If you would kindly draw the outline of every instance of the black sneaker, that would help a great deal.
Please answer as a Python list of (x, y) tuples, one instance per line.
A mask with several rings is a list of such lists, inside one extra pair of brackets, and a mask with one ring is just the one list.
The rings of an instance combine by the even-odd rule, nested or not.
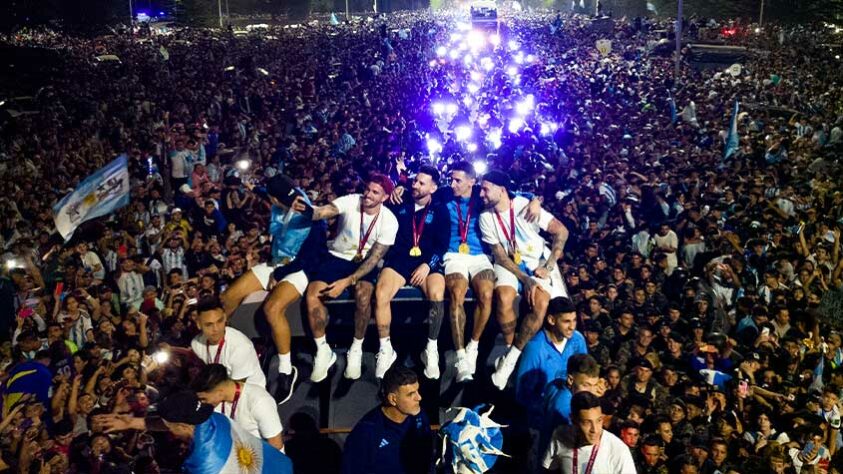
[(288, 401), (292, 396), (298, 376), (298, 370), (294, 365), (290, 374), (279, 373), (276, 383), (276, 387), (274, 397), (279, 405)]

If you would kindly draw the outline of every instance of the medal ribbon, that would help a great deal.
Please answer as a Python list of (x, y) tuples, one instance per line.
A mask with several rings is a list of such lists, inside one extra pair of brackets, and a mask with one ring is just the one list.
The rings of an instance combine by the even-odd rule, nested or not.
[(379, 217), (379, 213), (376, 215), (369, 225), (364, 235), (363, 228), (364, 213), (362, 205), (362, 198), (361, 200), (360, 210), (361, 218), (360, 216), (359, 236), (360, 234), (358, 245), (357, 254), (362, 256), (364, 248)]
[(500, 214), (495, 210), (495, 214), (500, 227), (505, 237), (510, 244), (511, 248), (510, 250), (513, 254), (517, 251), (517, 247), (515, 225), (515, 216), (513, 207), (511, 202), (510, 207), (509, 213), (510, 217), (510, 228), (511, 232), (508, 232), (505, 225), (502, 220)]
[[(214, 364), (218, 364), (220, 360), (221, 354), (225, 341), (224, 336), (218, 346), (213, 361)], [(207, 363), (211, 364), (210, 345), (206, 340), (206, 355)]]
[(467, 204), (467, 211), (465, 221), (463, 221), (461, 209), (461, 204), (459, 201), (455, 202), (456, 206), (456, 210), (458, 219), (458, 226), (460, 235), (461, 243), (467, 243), (467, 235), (470, 223), (471, 213), (471, 202), (470, 197)]
[[(596, 460), (596, 456), (599, 449), (600, 443), (599, 439), (598, 442), (594, 445), (586, 467), (584, 474), (591, 474), (593, 470), (594, 464)], [(573, 449), (573, 465), (572, 474), (578, 474), (578, 448)]]
[[(232, 420), (234, 420), (239, 399), (241, 395), (241, 387), (240, 383), (235, 382), (236, 388), (234, 399), (231, 404), (231, 408), (229, 416)], [(224, 415), (225, 413), (225, 402), (223, 402), (223, 407), (222, 409)]]
[(417, 223), (414, 213), (412, 219), (413, 245), (415, 249), (419, 247), (419, 242), (425, 226), (425, 222), (429, 211), (429, 206), (426, 206), (423, 211), (422, 216), (421, 222)]

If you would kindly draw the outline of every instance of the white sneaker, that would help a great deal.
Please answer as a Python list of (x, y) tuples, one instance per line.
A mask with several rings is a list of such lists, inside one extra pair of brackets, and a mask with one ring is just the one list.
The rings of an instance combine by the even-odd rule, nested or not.
[(314, 361), (313, 371), (310, 378), (312, 382), (317, 383), (322, 381), (327, 377), (329, 369), (335, 364), (337, 357), (333, 350), (327, 347), (318, 349)]
[(362, 357), (362, 349), (358, 349), (350, 348), (347, 354), (347, 364), (344, 374), (345, 379), (355, 380), (359, 379), (361, 375)]
[(517, 361), (513, 362), (508, 362), (505, 356), (498, 358), (496, 364), (496, 370), (491, 377), (493, 385), (500, 390), (504, 390), (511, 375), (515, 369)]
[(397, 355), (394, 350), (384, 351), (382, 350), (377, 353), (376, 360), (376, 370), (375, 374), (377, 379), (382, 379), (387, 371), (396, 360), (397, 359)]
[(433, 344), (428, 344), (420, 357), (425, 368), (423, 373), (428, 379), (435, 380), (440, 377), (439, 358), (438, 349), (435, 343)]
[(467, 362), (467, 366), (471, 375), (473, 375), (476, 371), (476, 366), (478, 355), (478, 349), (472, 349), (466, 348), (465, 355), (465, 359)]
[(457, 371), (457, 375), (456, 379), (458, 383), (461, 383), (473, 380), (473, 376), (474, 372), (470, 364), (469, 356), (467, 355), (462, 357), (458, 357), (456, 362), (455, 367)]

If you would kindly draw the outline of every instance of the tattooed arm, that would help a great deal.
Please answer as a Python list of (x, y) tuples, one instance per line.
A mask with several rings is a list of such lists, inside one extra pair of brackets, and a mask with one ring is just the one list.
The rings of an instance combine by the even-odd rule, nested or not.
[(560, 258), (562, 258), (564, 252), (564, 248), (569, 236), (569, 232), (562, 222), (554, 218), (548, 225), (548, 232), (553, 235), (551, 254), (544, 266), (545, 269), (549, 272), (555, 268)]
[(367, 256), (360, 265), (357, 270), (347, 277), (343, 278), (332, 283), (322, 291), (322, 295), (331, 298), (336, 298), (347, 288), (355, 285), (361, 279), (370, 273), (384, 256), (390, 247), (390, 246), (375, 242)]
[[(329, 219), (338, 216), (340, 212), (336, 205), (332, 203), (321, 206), (312, 206), (313, 211), (312, 216), (313, 221)], [(292, 209), (298, 212), (305, 212), (310, 207), (300, 195), (293, 201)]]

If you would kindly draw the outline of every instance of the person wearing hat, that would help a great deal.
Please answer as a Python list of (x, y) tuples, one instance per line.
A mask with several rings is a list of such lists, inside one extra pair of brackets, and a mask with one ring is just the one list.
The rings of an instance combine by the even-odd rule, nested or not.
[(633, 371), (622, 378), (620, 385), (622, 396), (626, 398), (633, 395), (641, 396), (654, 406), (665, 406), (669, 394), (666, 389), (653, 378), (654, 367), (651, 361), (646, 357), (642, 357), (632, 362)]
[(568, 474), (580, 472), (626, 474), (636, 474), (637, 470), (629, 448), (616, 436), (603, 428), (603, 413), (599, 397), (588, 391), (583, 391), (574, 395), (571, 400), (571, 424), (557, 428), (547, 450), (543, 456), (542, 465), (550, 472)]
[(164, 233), (168, 235), (173, 233), (174, 229), (179, 229), (183, 234), (188, 235), (193, 230), (192, 227), (188, 221), (184, 216), (182, 209), (178, 207), (174, 207), (170, 212), (170, 220), (164, 225)]
[[(483, 241), (490, 246), (495, 262), (496, 285), (495, 292), (498, 311), (498, 321), (509, 349), (505, 356), (498, 360), (492, 379), (494, 385), (500, 390), (504, 389), (526, 344), (541, 329), (551, 298), (568, 296), (558, 265), (558, 260), (562, 258), (569, 232), (562, 223), (547, 211), (542, 210), (537, 223), (530, 223), (524, 214), (529, 202), (525, 197), (511, 197), (509, 190), (511, 186), (509, 176), (502, 171), (492, 170), (484, 175), (480, 196), (486, 209), (480, 216), (480, 227)], [(513, 303), (519, 289), (523, 289), (523, 294), (530, 307), (530, 311), (523, 320), (517, 338), (514, 331), (516, 320)], [(548, 248), (539, 231), (545, 231), (553, 236), (552, 248)]]
[(276, 403), (272, 396), (261, 386), (232, 380), (228, 375), (227, 369), (221, 364), (207, 364), (192, 381), (191, 386), (196, 392), (202, 402), (214, 406), (214, 410), (232, 419), (252, 435), (262, 439), (277, 449), (283, 450), (282, 425), (279, 417)]
[(420, 404), (419, 379), (415, 372), (405, 366), (398, 364), (391, 367), (382, 378), (378, 394), (381, 404), (367, 413), (356, 424), (346, 439), (343, 452), (342, 474), (380, 474), (429, 473), (433, 467), (433, 438), (428, 419)]
[(430, 379), (438, 379), (440, 374), (438, 346), (438, 338), (445, 312), (444, 298), (445, 286), (444, 268), (442, 262), (444, 254), (448, 247), (451, 230), (448, 211), (441, 203), (433, 200), (433, 193), (438, 189), (439, 171), (431, 165), (421, 165), (412, 183), (412, 199), (391, 208), (398, 222), (398, 229), (394, 244), (387, 255), (383, 267), (378, 274), (375, 292), (375, 314), (380, 342), (375, 372), (376, 378), (381, 378), (398, 357), (390, 342), (390, 327), (392, 319), (391, 301), (405, 284), (419, 287), (429, 303), (427, 345), (421, 356), (425, 376)]
[(245, 298), (251, 294), (262, 290), (271, 292), (262, 306), (271, 329), (278, 356), (278, 373), (275, 383), (274, 395), (277, 402), (284, 403), (290, 399), (298, 379), (298, 369), (292, 365), (290, 328), (286, 316), (286, 309), (301, 299), (324, 251), (325, 245), (326, 225), (322, 222), (312, 222), (307, 205), (301, 212), (292, 209), (294, 201), (304, 195), (286, 175), (276, 175), (266, 182), (266, 196), (271, 206), (269, 230), (272, 239), (270, 260), (256, 265), (233, 282), (220, 297), (226, 316), (230, 317)]
[[(310, 381), (320, 382), (326, 378), (329, 370), (336, 361), (336, 355), (327, 343), (326, 336), (328, 313), (324, 300), (337, 298), (347, 289), (351, 288), (356, 303), (354, 337), (349, 353), (344, 377), (354, 380), (360, 377), (362, 368), (362, 344), (371, 315), (371, 299), (377, 274), (376, 267), (395, 243), (398, 227), (398, 221), (393, 212), (384, 206), (394, 188), (393, 182), (386, 175), (375, 173), (368, 178), (364, 193), (341, 196), (325, 206), (312, 207), (312, 219), (319, 220), (337, 218), (337, 237), (328, 244), (328, 253), (308, 285), (306, 296), (309, 323), (317, 349)], [(299, 211), (306, 210), (303, 198), (297, 198), (293, 208)], [(390, 340), (387, 336), (380, 344), (386, 348)]]
[(220, 474), (230, 472), (273, 472), (281, 474), (293, 474), (292, 462), (285, 454), (268, 443), (253, 435), (223, 414), (214, 412), (214, 406), (202, 402), (194, 391), (182, 390), (171, 394), (158, 403), (157, 415), (144, 418), (118, 414), (95, 415), (94, 420), (107, 433), (131, 430), (167, 431), (178, 440), (189, 443), (188, 454), (182, 465), (182, 471), (189, 474)]
[(643, 441), (633, 455), (635, 461), (638, 474), (668, 474), (668, 468), (663, 459), (664, 447), (664, 443), (661, 438), (655, 435), (650, 435), (645, 437)]

